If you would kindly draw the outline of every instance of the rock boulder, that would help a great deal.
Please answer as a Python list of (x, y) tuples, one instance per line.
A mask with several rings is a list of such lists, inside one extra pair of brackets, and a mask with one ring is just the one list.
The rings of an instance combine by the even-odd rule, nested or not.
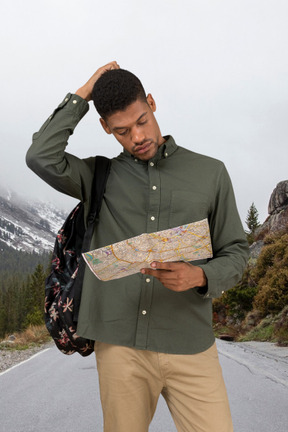
[(288, 180), (286, 180), (278, 183), (276, 187), (273, 191), (269, 201), (268, 210), (269, 215), (261, 227), (258, 228), (256, 232), (256, 241), (262, 240), (269, 232), (273, 233), (281, 231), (288, 230)]

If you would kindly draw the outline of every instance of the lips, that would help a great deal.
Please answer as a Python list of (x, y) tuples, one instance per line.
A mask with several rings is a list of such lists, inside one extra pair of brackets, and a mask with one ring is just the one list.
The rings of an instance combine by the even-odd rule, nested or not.
[(136, 146), (135, 153), (140, 154), (142, 154), (148, 151), (152, 143), (150, 142), (147, 143), (141, 146), (137, 147)]

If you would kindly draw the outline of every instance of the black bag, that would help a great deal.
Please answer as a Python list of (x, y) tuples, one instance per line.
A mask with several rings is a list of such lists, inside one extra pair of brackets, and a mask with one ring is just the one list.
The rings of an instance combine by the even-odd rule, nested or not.
[(81, 254), (88, 251), (93, 233), (95, 223), (98, 219), (106, 183), (110, 169), (111, 161), (105, 157), (97, 156), (95, 160), (95, 169), (91, 193), (91, 201), (86, 231), (84, 221), (84, 205), (80, 202), (72, 211), (59, 231), (55, 241), (50, 274), (46, 280), (45, 287), (45, 324), (57, 347), (65, 354), (69, 355), (77, 352), (84, 356), (90, 355), (94, 350), (94, 341), (89, 340), (78, 336), (76, 332), (81, 295), (85, 266), (85, 262)]

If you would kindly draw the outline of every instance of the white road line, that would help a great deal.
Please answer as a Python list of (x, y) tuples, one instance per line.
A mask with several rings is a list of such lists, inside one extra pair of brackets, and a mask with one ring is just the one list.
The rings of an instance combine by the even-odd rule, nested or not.
[(1, 376), (9, 372), (15, 368), (16, 368), (29, 361), (41, 354), (42, 354), (47, 351), (51, 349), (52, 348), (48, 348), (38, 352), (29, 358), (19, 363), (4, 371), (0, 373), (0, 377)]

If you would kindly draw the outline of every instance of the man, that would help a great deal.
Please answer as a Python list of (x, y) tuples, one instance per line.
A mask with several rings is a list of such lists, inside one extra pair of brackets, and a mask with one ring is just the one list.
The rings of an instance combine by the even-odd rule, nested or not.
[(211, 323), (212, 299), (235, 285), (240, 278), (246, 263), (248, 247), (236, 207), (230, 179), (222, 162), (187, 150), (177, 145), (171, 136), (163, 136), (154, 115), (156, 104), (151, 94), (146, 95), (139, 79), (129, 72), (122, 70), (116, 62), (112, 62), (97, 70), (90, 80), (73, 95), (69, 94), (34, 136), (32, 145), (27, 154), (27, 165), (56, 189), (83, 201), (87, 210), (91, 198), (90, 191), (95, 158), (80, 159), (64, 151), (69, 136), (88, 109), (88, 103), (92, 98), (100, 117), (100, 122), (106, 133), (112, 134), (123, 147), (123, 152), (113, 160), (98, 223), (95, 227), (90, 249), (102, 247), (146, 232), (150, 233), (208, 218), (214, 255), (213, 259), (186, 263), (151, 263), (151, 268), (142, 269), (140, 273), (121, 279), (105, 282), (99, 281), (87, 268), (85, 273), (77, 333), (81, 336), (94, 340), (98, 371), (105, 432), (147, 432), (160, 394), (165, 398), (179, 432), (229, 432), (233, 430), (226, 391), (219, 362)]

